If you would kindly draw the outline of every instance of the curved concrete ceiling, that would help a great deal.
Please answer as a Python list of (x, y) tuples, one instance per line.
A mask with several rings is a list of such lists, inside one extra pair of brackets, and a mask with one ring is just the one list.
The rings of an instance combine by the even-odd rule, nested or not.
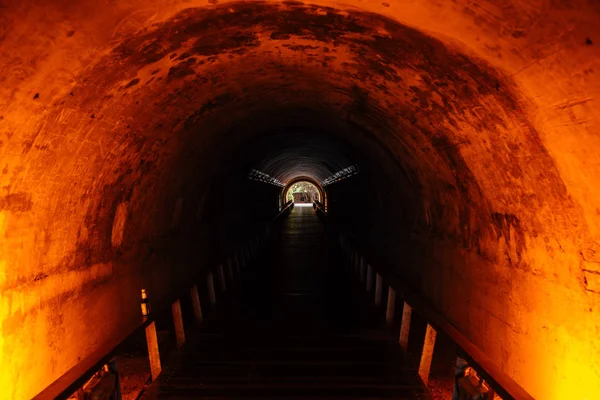
[[(106, 3), (61, 1), (8, 2), (0, 14), (0, 255), (0, 353), (10, 367), (0, 374), (0, 386), (13, 388), (12, 397), (25, 398), (36, 392), (17, 371), (31, 371), (31, 379), (45, 385), (110, 332), (89, 333), (77, 320), (80, 305), (65, 300), (81, 297), (86, 288), (116, 279), (123, 288), (128, 276), (114, 269), (120, 256), (111, 248), (110, 233), (118, 204), (127, 201), (141, 244), (172, 224), (172, 206), (192, 182), (208, 181), (216, 169), (258, 169), (284, 182), (304, 174), (319, 180), (356, 161), (410, 198), (417, 223), (427, 227), (427, 234), (412, 232), (412, 239), (432, 242), (431, 267), (423, 269), (415, 282), (454, 324), (537, 398), (560, 399), (575, 386), (589, 393), (600, 390), (600, 363), (598, 333), (600, 326), (600, 225), (598, 108), (593, 105), (599, 93), (600, 6), (594, 1), (517, 2), (463, 1), (313, 2), (245, 2), (134, 0)], [(453, 289), (475, 284), (479, 290), (464, 294), (468, 314), (443, 289), (442, 279)], [(117, 331), (133, 310), (125, 310), (108, 330)], [(89, 341), (79, 347), (73, 338), (87, 336)]]
[(326, 133), (317, 134), (313, 131), (307, 132), (292, 132), (288, 131), (282, 134), (270, 135), (266, 142), (259, 144), (254, 152), (262, 158), (257, 162), (255, 168), (271, 176), (284, 183), (288, 182), (300, 176), (312, 178), (319, 183), (341, 170), (354, 164), (353, 160), (348, 156), (348, 151), (344, 152), (342, 144), (334, 140)]

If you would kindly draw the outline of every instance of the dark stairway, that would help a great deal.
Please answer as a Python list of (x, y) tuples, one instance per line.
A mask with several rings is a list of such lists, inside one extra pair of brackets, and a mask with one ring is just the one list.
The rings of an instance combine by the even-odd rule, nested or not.
[(144, 395), (143, 399), (267, 399), (354, 399), (378, 399), (382, 398), (409, 399), (430, 398), (414, 368), (406, 366), (399, 346), (383, 325), (382, 319), (366, 302), (363, 295), (353, 284), (351, 274), (341, 261), (341, 255), (331, 241), (312, 207), (296, 207), (283, 223), (279, 237), (275, 239), (272, 248), (242, 274), (238, 288), (223, 301), (212, 319), (194, 332), (188, 333), (188, 341), (175, 365), (165, 369)]

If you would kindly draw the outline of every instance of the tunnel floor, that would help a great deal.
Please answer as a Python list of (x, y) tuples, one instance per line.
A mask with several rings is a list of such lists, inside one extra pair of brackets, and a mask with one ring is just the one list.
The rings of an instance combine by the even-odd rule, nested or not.
[(365, 300), (363, 295), (353, 283), (351, 274), (343, 264), (341, 256), (312, 207), (295, 207), (289, 217), (283, 221), (278, 235), (273, 239), (272, 247), (244, 271), (236, 287), (220, 303), (210, 321), (188, 335), (188, 341), (180, 354), (146, 392), (143, 399), (233, 399), (238, 398), (339, 399), (366, 398), (425, 399), (430, 397), (413, 368), (404, 361), (401, 349), (385, 327), (381, 317)]

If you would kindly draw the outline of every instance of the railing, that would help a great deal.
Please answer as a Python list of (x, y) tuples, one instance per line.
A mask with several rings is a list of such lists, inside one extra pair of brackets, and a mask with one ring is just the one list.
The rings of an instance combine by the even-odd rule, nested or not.
[(317, 200), (314, 200), (313, 203), (313, 208), (315, 208), (316, 209), (318, 214), (320, 213), (321, 215), (319, 216), (325, 216), (327, 212), (327, 208), (324, 204)]
[[(467, 360), (469, 364), (485, 381), (494, 390), (487, 396), (492, 399), (494, 391), (504, 399), (530, 400), (534, 398), (504, 372), (476, 346), (453, 326), (436, 310), (394, 275), (390, 268), (385, 268), (383, 261), (377, 267), (369, 263), (356, 244), (343, 234), (338, 232), (339, 243), (351, 267), (368, 293), (374, 294), (374, 303), (380, 307), (383, 303), (384, 281), (388, 286), (386, 314), (387, 321), (391, 324), (395, 317), (396, 295), (403, 299), (402, 319), (400, 327), (399, 341), (404, 350), (407, 349), (412, 313), (417, 314), (428, 323), (419, 366), (419, 374), (426, 385), (429, 378), (429, 372), (437, 331), (442, 332), (455, 344), (458, 355)], [(131, 342), (129, 341), (145, 330), (152, 380), (156, 379), (162, 370), (154, 316), (135, 319), (122, 338), (105, 344), (82, 360), (34, 398), (37, 399), (65, 399), (76, 392), (100, 370), (111, 363), (117, 353)], [(208, 291), (209, 302), (214, 306), (217, 301), (216, 297), (215, 274), (218, 279), (221, 293), (226, 290), (226, 285), (234, 280), (236, 273), (240, 272), (257, 253), (264, 244), (275, 223), (293, 209), (293, 202), (288, 202), (284, 208), (264, 230), (226, 259), (227, 278), (222, 264), (204, 273), (203, 277)], [(179, 299), (183, 296), (172, 297), (171, 309), (178, 348), (185, 342), (185, 333)], [(203, 318), (197, 283), (188, 288), (196, 321), (201, 323)], [(331, 229), (335, 230), (319, 204), (315, 204), (317, 213)], [(117, 368), (106, 368), (115, 375), (115, 392), (120, 394)]]
[[(121, 398), (117, 366), (113, 361), (116, 355), (136, 338), (141, 332), (145, 331), (151, 375), (151, 380), (155, 380), (162, 371), (162, 367), (155, 322), (162, 313), (152, 313), (151, 316), (135, 318), (126, 330), (126, 334), (120, 338), (106, 343), (83, 359), (36, 396), (33, 398), (38, 400), (55, 399), (66, 399), (75, 393), (80, 397), (82, 386), (103, 369), (114, 376), (115, 385), (114, 392), (116, 399)], [(185, 343), (185, 332), (181, 310), (180, 299), (184, 296), (190, 296), (195, 319), (197, 323), (201, 323), (203, 319), (202, 309), (198, 289), (198, 285), (203, 279), (206, 286), (210, 306), (214, 307), (217, 301), (216, 292), (226, 292), (226, 287), (232, 283), (237, 275), (257, 254), (266, 241), (275, 224), (293, 209), (293, 202), (289, 202), (284, 207), (282, 211), (258, 234), (248, 241), (232, 254), (222, 263), (196, 277), (194, 284), (182, 290), (176, 291), (177, 295), (170, 295), (155, 304), (171, 304), (170, 310), (172, 315), (176, 340), (178, 349)], [(219, 285), (214, 284), (216, 275)]]
[[(392, 325), (395, 315), (396, 295), (403, 300), (402, 316), (399, 337), (399, 342), (403, 350), (407, 350), (411, 319), (413, 313), (418, 314), (427, 324), (424, 342), (419, 365), (419, 374), (426, 386), (429, 378), (429, 373), (437, 331), (442, 332), (455, 344), (458, 355), (467, 361), (470, 367), (474, 369), (491, 389), (488, 393), (488, 399), (494, 399), (494, 392), (503, 399), (533, 400), (532, 396), (525, 391), (518, 383), (502, 371), (500, 367), (449, 322), (432, 306), (408, 286), (398, 279), (390, 267), (386, 268), (383, 261), (371, 264), (359, 249), (358, 245), (342, 233), (335, 230), (332, 223), (325, 218), (325, 212), (316, 204), (317, 213), (338, 237), (339, 243), (350, 265), (367, 292), (374, 295), (373, 300), (377, 306), (381, 306), (383, 302), (384, 281), (387, 282), (388, 290), (386, 317), (388, 324)], [(375, 259), (374, 254), (370, 259)]]

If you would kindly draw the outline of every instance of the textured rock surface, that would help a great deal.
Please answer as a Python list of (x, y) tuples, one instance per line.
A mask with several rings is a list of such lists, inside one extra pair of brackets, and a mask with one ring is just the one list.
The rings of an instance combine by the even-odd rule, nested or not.
[[(225, 223), (233, 200), (228, 184), (243, 180), (248, 166), (258, 166), (283, 183), (300, 174), (320, 179), (356, 161), (374, 186), (370, 239), (398, 263), (398, 274), (405, 277), (460, 329), (538, 399), (580, 398), (600, 390), (600, 174), (598, 110), (594, 103), (600, 91), (600, 8), (595, 1), (405, 1), (336, 3), (176, 1), (11, 1), (0, 3), (0, 366), (0, 386), (8, 389), (8, 398), (29, 398), (109, 337), (121, 333), (138, 310), (139, 287), (146, 286), (157, 298), (191, 273), (189, 259), (202, 259), (195, 246), (179, 239), (190, 234), (209, 249), (228, 235)], [(312, 132), (307, 143), (293, 135)]]

